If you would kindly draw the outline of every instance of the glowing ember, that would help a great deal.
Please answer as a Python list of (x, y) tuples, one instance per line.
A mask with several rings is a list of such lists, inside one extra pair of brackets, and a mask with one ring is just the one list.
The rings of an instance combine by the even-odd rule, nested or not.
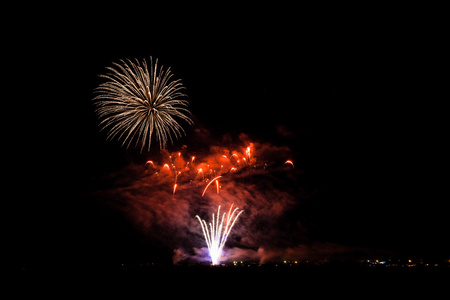
[(220, 186), (219, 187), (219, 182), (220, 181), (216, 180), (216, 186), (217, 194), (219, 194)]
[[(253, 143), (243, 148), (241, 152), (225, 148), (205, 158), (194, 156), (188, 156), (189, 158), (185, 158), (183, 152), (179, 151), (169, 154), (168, 152), (165, 160), (160, 166), (156, 161), (151, 160), (147, 160), (145, 164), (147, 173), (153, 171), (153, 175), (157, 176), (162, 175), (166, 178), (173, 178), (170, 186), (172, 195), (176, 193), (180, 186), (187, 182), (196, 186), (202, 181), (207, 185), (202, 189), (202, 198), (211, 184), (215, 184), (217, 194), (220, 194), (221, 186), (217, 179), (224, 177), (233, 176), (233, 174), (250, 167), (254, 170), (261, 168), (266, 170), (268, 163), (263, 161), (258, 161), (257, 153)], [(289, 164), (294, 168), (294, 163), (290, 160), (285, 160), (284, 165)]]
[(287, 160), (284, 164), (288, 164), (292, 165), (293, 168), (294, 166), (294, 165), (292, 161), (291, 160)]
[(178, 184), (175, 183), (173, 187), (173, 196), (175, 194)]
[[(202, 194), (202, 198), (203, 197), (206, 191), (211, 184), (211, 183), (215, 181), (217, 182), (217, 180), (217, 179), (222, 177), (223, 176), (218, 176), (214, 178), (206, 185), (206, 186)], [(217, 185), (217, 193), (219, 193), (219, 187), (218, 182)]]
[(202, 229), (208, 248), (212, 264), (213, 265), (217, 265), (219, 264), (223, 248), (228, 237), (236, 221), (243, 210), (235, 214), (238, 209), (237, 207), (232, 211), (233, 205), (232, 203), (228, 212), (223, 214), (221, 221), (220, 220), (220, 204), (218, 208), (217, 216), (216, 219), (213, 212), (212, 217), (212, 223), (209, 223), (209, 228), (205, 220), (200, 219), (200, 218), (197, 214), (196, 217), (199, 221), (201, 225)]
[(247, 157), (250, 162), (251, 155), (251, 151), (250, 147), (247, 147), (246, 152)]

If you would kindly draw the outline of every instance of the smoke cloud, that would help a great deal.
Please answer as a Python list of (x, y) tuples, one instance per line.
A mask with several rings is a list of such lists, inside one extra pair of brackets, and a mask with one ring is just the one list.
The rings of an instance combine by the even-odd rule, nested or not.
[[(292, 159), (294, 154), (288, 147), (253, 141), (246, 134), (239, 134), (237, 143), (228, 135), (223, 137), (221, 142), (211, 141), (211, 135), (203, 128), (196, 134), (211, 143), (206, 147), (198, 147), (194, 150), (184, 145), (180, 150), (170, 153), (164, 150), (159, 157), (154, 157), (141, 164), (130, 164), (109, 179), (115, 186), (97, 192), (111, 205), (124, 213), (139, 230), (153, 242), (173, 250), (173, 263), (188, 261), (207, 262), (209, 257), (200, 224), (194, 216), (198, 215), (209, 223), (212, 213), (216, 212), (219, 205), (226, 211), (232, 204), (240, 209), (244, 210), (232, 231), (225, 246), (222, 261), (249, 260), (264, 262), (279, 259), (296, 259), (326, 255), (348, 251), (340, 246), (332, 244), (313, 244), (305, 245), (307, 229), (303, 226), (298, 216), (300, 204), (304, 201), (308, 201), (308, 195), (302, 186), (303, 171), (286, 162)], [(205, 192), (205, 187), (215, 176), (221, 176), (216, 184), (211, 184)]]

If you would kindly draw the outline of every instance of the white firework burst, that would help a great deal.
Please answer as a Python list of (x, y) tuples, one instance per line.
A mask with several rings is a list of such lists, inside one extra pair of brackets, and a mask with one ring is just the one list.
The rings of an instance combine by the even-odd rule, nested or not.
[(174, 81), (169, 67), (166, 71), (158, 65), (158, 59), (153, 65), (153, 60), (150, 56), (150, 70), (145, 59), (140, 63), (136, 58), (135, 63), (128, 59), (119, 63), (113, 63), (114, 67), (107, 67), (109, 73), (99, 77), (106, 78), (106, 82), (100, 84), (94, 91), (99, 94), (95, 98), (96, 112), (100, 120), (101, 130), (108, 130), (107, 140), (117, 139), (122, 141), (122, 146), (129, 147), (133, 141), (137, 148), (140, 144), (141, 153), (145, 146), (150, 150), (153, 134), (159, 142), (160, 149), (166, 148), (168, 139), (172, 144), (174, 139), (186, 133), (176, 119), (185, 120), (189, 125), (194, 123), (188, 116), (190, 112), (187, 108), (189, 103), (185, 99), (186, 95), (182, 92), (185, 88), (179, 79)]
[(229, 213), (224, 213), (220, 221), (220, 205), (218, 206), (218, 210), (216, 219), (213, 212), (212, 217), (212, 223), (209, 223), (209, 227), (205, 220), (202, 220), (197, 214), (196, 217), (201, 225), (205, 240), (207, 245), (211, 260), (212, 265), (218, 265), (220, 262), (220, 260), (225, 243), (235, 223), (240, 215), (244, 211), (242, 210), (235, 214), (238, 209), (237, 207), (232, 211), (233, 205), (232, 203), (228, 212)]

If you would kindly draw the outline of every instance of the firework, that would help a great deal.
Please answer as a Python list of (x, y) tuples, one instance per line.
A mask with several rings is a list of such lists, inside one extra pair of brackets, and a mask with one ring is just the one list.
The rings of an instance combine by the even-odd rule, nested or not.
[[(225, 178), (233, 176), (240, 171), (252, 167), (252, 171), (259, 169), (266, 170), (272, 163), (261, 161), (257, 164), (257, 150), (251, 142), (249, 147), (241, 147), (242, 151), (223, 149), (204, 158), (200, 156), (187, 156), (181, 151), (166, 154), (161, 165), (157, 161), (147, 160), (145, 164), (146, 168), (146, 172), (151, 173), (153, 170), (155, 176), (163, 175), (168, 180), (172, 178), (170, 189), (172, 195), (176, 195), (184, 183), (194, 184), (198, 187), (200, 182), (205, 183), (202, 190), (201, 196), (204, 197), (208, 189), (211, 185), (215, 185), (217, 194), (220, 194), (222, 187), (220, 184), (219, 179), (223, 177)], [(288, 165), (294, 169), (294, 162), (289, 159), (284, 161), (283, 165)]]
[(202, 194), (202, 198), (206, 192), (206, 191), (211, 184), (212, 182), (216, 181), (217, 187), (217, 194), (219, 194), (219, 188), (218, 179), (222, 177), (223, 176), (218, 176), (214, 178), (206, 185), (206, 188), (205, 186), (204, 190)]
[(134, 139), (136, 148), (140, 143), (141, 153), (146, 145), (149, 152), (153, 135), (154, 134), (159, 143), (161, 149), (165, 148), (168, 140), (173, 144), (173, 138), (180, 138), (185, 131), (175, 118), (183, 120), (190, 124), (194, 122), (186, 115), (191, 113), (187, 110), (188, 102), (183, 99), (187, 96), (181, 91), (185, 88), (179, 80), (173, 80), (170, 68), (166, 70), (158, 66), (158, 60), (154, 63), (150, 56), (150, 70), (145, 60), (140, 63), (137, 59), (135, 63), (130, 60), (113, 63), (115, 67), (107, 67), (110, 73), (99, 76), (108, 80), (100, 84), (95, 90), (98, 94), (94, 99), (96, 106), (96, 113), (101, 120), (100, 125), (102, 130), (108, 129), (107, 139), (117, 139), (122, 141), (122, 146), (129, 147)]
[(251, 158), (251, 150), (250, 146), (246, 148), (246, 155), (248, 159), (249, 162)]
[(284, 164), (288, 164), (292, 165), (293, 168), (295, 168), (293, 162), (291, 160), (287, 160)]
[(233, 210), (233, 204), (229, 208), (228, 214), (224, 213), (220, 221), (220, 205), (219, 205), (217, 214), (216, 218), (212, 213), (212, 223), (209, 223), (209, 227), (205, 220), (203, 220), (197, 215), (196, 217), (199, 221), (201, 225), (202, 229), (208, 248), (212, 264), (215, 265), (219, 264), (223, 248), (228, 237), (236, 221), (240, 215), (244, 210), (239, 211), (236, 215), (237, 207)]
[(178, 184), (175, 183), (173, 186), (173, 196), (175, 194)]

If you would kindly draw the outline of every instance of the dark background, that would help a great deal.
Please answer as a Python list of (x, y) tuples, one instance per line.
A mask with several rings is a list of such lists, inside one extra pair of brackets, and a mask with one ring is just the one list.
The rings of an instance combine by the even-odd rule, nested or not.
[(348, 245), (390, 250), (396, 255), (426, 257), (445, 257), (449, 256), (447, 194), (444, 190), (448, 180), (445, 142), (447, 138), (444, 82), (441, 64), (441, 37), (436, 33), (440, 26), (438, 17), (430, 23), (421, 13), (392, 9), (378, 11), (362, 8), (355, 11), (345, 8), (263, 7), (159, 8), (152, 6), (146, 9), (122, 7), (95, 9), (62, 9), (56, 14), (41, 14), (32, 18), (23, 17), (19, 31), (8, 36), (6, 61), (10, 81), (7, 89), (13, 94), (3, 101), (5, 118), (3, 146), (8, 151), (4, 158), (8, 169), (4, 200), (8, 205), (5, 211), (7, 236), (11, 238), (12, 259), (18, 266), (55, 265), (67, 262), (125, 261), (144, 252), (158, 248), (133, 229), (122, 215), (89, 195), (98, 188), (94, 184), (97, 178), (119, 169), (131, 161), (145, 160), (145, 155), (120, 148), (118, 143), (105, 141), (105, 135), (99, 132), (92, 102), (94, 88), (102, 81), (99, 77), (112, 62), (127, 58), (157, 58), (183, 80), (196, 124), (187, 130), (187, 137), (175, 142), (174, 149), (187, 142), (195, 129), (203, 126), (218, 136), (244, 132), (254, 139), (287, 145), (293, 149), (298, 168), (303, 168), (311, 185), (321, 191), (320, 200), (310, 208), (315, 226), (311, 237)]

